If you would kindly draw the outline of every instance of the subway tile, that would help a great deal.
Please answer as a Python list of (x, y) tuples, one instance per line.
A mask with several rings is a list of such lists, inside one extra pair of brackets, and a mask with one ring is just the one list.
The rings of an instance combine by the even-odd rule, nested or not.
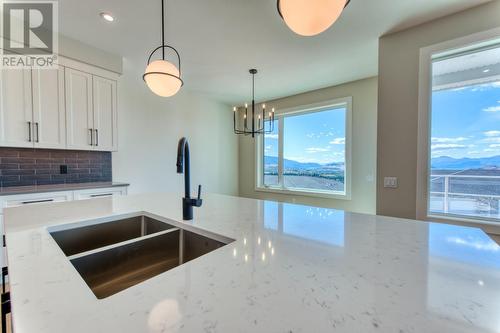
[(47, 150), (25, 149), (27, 150), (20, 150), (19, 153), (19, 157), (42, 158), (47, 158), (50, 156), (50, 152)]
[(75, 158), (77, 157), (77, 153), (73, 151), (51, 151), (50, 153), (50, 157), (53, 158), (61, 158), (65, 159), (70, 158)]
[[(10, 148), (0, 148), (0, 181), (0, 186), (17, 186), (30, 185), (74, 183), (100, 181), (112, 181), (112, 176), (111, 153), (107, 152), (63, 150)], [(60, 174), (60, 165), (68, 165), (68, 174)]]
[(21, 181), (8, 181), (2, 182), (2, 186), (4, 187), (19, 186), (32, 186), (36, 185), (36, 181), (34, 180), (25, 180)]
[(0, 157), (19, 157), (19, 150), (15, 148), (0, 148)]
[(27, 169), (19, 169), (15, 170), (5, 169), (7, 170), (2, 170), (2, 175), (27, 175), (34, 174), (35, 172), (35, 170), (31, 169), (25, 170)]
[(12, 163), (27, 164), (31, 164), (35, 163), (35, 159), (33, 158), (24, 158), (18, 157), (20, 158), (14, 157), (2, 157), (1, 159), (1, 163)]
[(20, 165), (16, 163), (4, 163), (0, 162), (0, 170), (5, 170), (9, 169), (10, 170), (15, 169), (19, 169), (20, 167)]
[(21, 175), (20, 178), (21, 181), (28, 181), (35, 180), (33, 181), (44, 180), (51, 180), (50, 175), (38, 175), (34, 174), (32, 175)]
[(0, 181), (4, 182), (5, 181), (18, 181), (20, 180), (20, 176), (18, 175), (1, 175), (0, 177)]

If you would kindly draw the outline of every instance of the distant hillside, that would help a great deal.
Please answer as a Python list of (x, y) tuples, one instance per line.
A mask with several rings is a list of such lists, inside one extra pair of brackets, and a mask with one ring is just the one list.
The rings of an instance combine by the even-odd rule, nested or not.
[(458, 159), (446, 156), (440, 156), (442, 157), (432, 158), (431, 163), (431, 169), (450, 170), (479, 169), (500, 169), (500, 156), (487, 157), (483, 158), (462, 158)]
[[(323, 165), (318, 163), (304, 163), (288, 159), (284, 159), (284, 168), (288, 169), (303, 170), (321, 168), (332, 168), (343, 169), (345, 163), (331, 163)], [(270, 156), (265, 156), (265, 164), (269, 166), (270, 165), (278, 165), (278, 158)]]

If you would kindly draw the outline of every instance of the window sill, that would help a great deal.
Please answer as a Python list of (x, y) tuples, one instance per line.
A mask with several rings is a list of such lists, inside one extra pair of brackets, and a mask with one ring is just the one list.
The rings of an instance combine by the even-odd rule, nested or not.
[(491, 234), (495, 234), (500, 235), (500, 223), (487, 219), (477, 219), (469, 218), (458, 216), (445, 216), (437, 214), (429, 214), (421, 218), (417, 219), (427, 222), (434, 223), (441, 223), (453, 225), (463, 226), (482, 229), (486, 233)]
[(325, 192), (317, 191), (313, 191), (294, 189), (285, 189), (269, 187), (264, 187), (258, 186), (254, 189), (258, 192), (263, 192), (280, 194), (287, 195), (304, 196), (320, 198), (325, 198), (343, 200), (351, 200), (351, 196), (347, 193), (335, 192), (331, 192), (323, 191)]
[(427, 214), (426, 219), (428, 220), (432, 220), (440, 222), (449, 223), (456, 222), (460, 223), (464, 223), (468, 225), (472, 225), (483, 226), (487, 225), (491, 226), (500, 227), (500, 223), (494, 219), (486, 218), (487, 217), (482, 218), (478, 217), (476, 218), (472, 217), (468, 217), (460, 215), (454, 215), (432, 214)]

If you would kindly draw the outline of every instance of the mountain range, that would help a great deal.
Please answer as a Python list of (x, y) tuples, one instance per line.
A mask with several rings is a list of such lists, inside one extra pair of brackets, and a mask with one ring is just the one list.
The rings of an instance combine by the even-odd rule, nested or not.
[[(481, 169), (500, 169), (500, 154), (499, 156), (476, 158), (454, 158), (447, 156), (436, 157), (431, 159), (431, 169), (450, 170)], [(310, 162), (304, 163), (288, 159), (284, 159), (284, 168), (288, 169), (303, 170), (322, 168), (329, 168), (344, 169), (344, 163), (340, 162), (325, 164), (314, 163)], [(278, 157), (265, 156), (265, 163), (267, 166), (278, 165)]]
[(477, 158), (454, 158), (446, 156), (440, 156), (442, 157), (431, 158), (431, 169), (450, 170), (480, 169), (500, 169), (500, 156), (487, 157)]
[[(288, 159), (284, 159), (284, 168), (289, 169), (302, 170), (322, 168), (332, 168), (343, 169), (345, 163), (341, 162), (337, 162), (325, 164), (322, 164), (310, 162), (300, 162), (293, 160)], [(265, 165), (269, 166), (278, 165), (278, 157), (269, 156), (265, 156)]]

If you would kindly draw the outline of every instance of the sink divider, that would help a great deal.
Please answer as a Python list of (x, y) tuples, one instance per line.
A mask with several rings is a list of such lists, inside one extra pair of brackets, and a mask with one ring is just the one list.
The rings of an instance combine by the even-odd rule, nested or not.
[(144, 235), (145, 233), (145, 228), (144, 217), (143, 219), (141, 229), (141, 234), (143, 236), (116, 243), (102, 247), (87, 251), (75, 254), (67, 257), (70, 261), (76, 259), (97, 253), (125, 245), (152, 238), (153, 238), (173, 232), (180, 231), (181, 238), (180, 239), (180, 254), (181, 262), (183, 262), (183, 239), (182, 234), (183, 236), (183, 230), (177, 227), (166, 230), (152, 234), (148, 235)]

